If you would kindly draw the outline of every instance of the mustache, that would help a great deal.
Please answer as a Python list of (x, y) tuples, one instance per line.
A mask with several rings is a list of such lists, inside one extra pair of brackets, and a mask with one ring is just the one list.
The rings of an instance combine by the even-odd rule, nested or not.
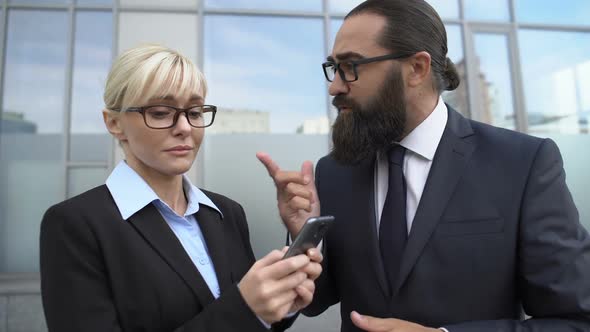
[(332, 101), (332, 105), (337, 108), (339, 108), (342, 106), (346, 106), (351, 107), (357, 109), (359, 106), (354, 100), (344, 95), (338, 95), (334, 97)]

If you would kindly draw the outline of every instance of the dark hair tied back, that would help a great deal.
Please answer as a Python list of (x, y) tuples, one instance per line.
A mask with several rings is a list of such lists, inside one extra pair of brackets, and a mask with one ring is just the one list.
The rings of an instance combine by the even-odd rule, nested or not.
[(446, 83), (446, 90), (450, 91), (454, 90), (459, 86), (460, 82), (460, 78), (456, 68), (454, 64), (450, 58), (446, 57), (445, 64), (445, 66), (443, 76)]

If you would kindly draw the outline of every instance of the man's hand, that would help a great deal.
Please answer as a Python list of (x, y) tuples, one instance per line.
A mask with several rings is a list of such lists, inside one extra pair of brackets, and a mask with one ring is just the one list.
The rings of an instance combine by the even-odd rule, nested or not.
[(307, 160), (302, 164), (301, 171), (283, 171), (279, 167), (271, 158), (267, 153), (260, 152), (255, 155), (266, 168), (276, 187), (279, 213), (285, 225), (293, 238), (295, 238), (307, 219), (311, 217), (319, 216), (320, 212), (320, 204), (318, 198), (313, 171), (313, 163)]
[(354, 324), (361, 329), (368, 332), (441, 332), (441, 330), (427, 327), (421, 325), (406, 321), (391, 318), (383, 319), (359, 314), (354, 311), (351, 314), (351, 319)]

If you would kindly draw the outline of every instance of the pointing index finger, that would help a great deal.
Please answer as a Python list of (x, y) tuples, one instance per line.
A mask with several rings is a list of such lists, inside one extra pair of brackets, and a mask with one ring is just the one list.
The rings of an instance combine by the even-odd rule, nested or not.
[(268, 154), (264, 152), (258, 152), (257, 151), (256, 156), (263, 165), (264, 165), (268, 172), (270, 176), (274, 179), (277, 173), (280, 169), (280, 168), (272, 159), (269, 154)]

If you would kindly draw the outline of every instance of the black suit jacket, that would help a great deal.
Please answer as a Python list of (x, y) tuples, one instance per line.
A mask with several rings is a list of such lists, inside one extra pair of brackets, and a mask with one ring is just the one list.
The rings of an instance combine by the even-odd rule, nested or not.
[[(62, 332), (97, 331), (184, 331), (188, 332), (221, 331), (267, 331), (244, 301), (236, 285), (256, 260), (251, 249), (245, 213), (239, 204), (223, 196), (209, 192), (204, 192), (223, 213), (223, 217), (214, 209), (201, 205), (196, 217), (205, 239), (221, 289), (221, 296), (216, 300), (181, 244), (153, 204), (148, 205), (126, 221), (122, 218), (107, 188), (103, 185), (52, 207), (46, 213), (42, 221), (40, 245), (42, 299), (49, 331)], [(293, 319), (273, 325), (273, 330), (283, 330), (292, 323)]]
[[(438, 148), (412, 225), (393, 296), (389, 297), (380, 254), (375, 219), (374, 186), (374, 160), (367, 160), (358, 166), (343, 166), (326, 156), (317, 165), (316, 179), (322, 215), (335, 215), (336, 223), (326, 237), (324, 271), (316, 283), (317, 287), (313, 303), (303, 312), (307, 315), (317, 315), (333, 304), (341, 301), (342, 331), (357, 331), (349, 316), (352, 310), (378, 317), (392, 317), (415, 322), (432, 327), (447, 327), (451, 332), (474, 331), (590, 331), (590, 237), (579, 221), (578, 213), (566, 184), (562, 161), (558, 148), (551, 140), (537, 138), (468, 120), (450, 108), (448, 121)], [(522, 321), (522, 309), (534, 319)]]

